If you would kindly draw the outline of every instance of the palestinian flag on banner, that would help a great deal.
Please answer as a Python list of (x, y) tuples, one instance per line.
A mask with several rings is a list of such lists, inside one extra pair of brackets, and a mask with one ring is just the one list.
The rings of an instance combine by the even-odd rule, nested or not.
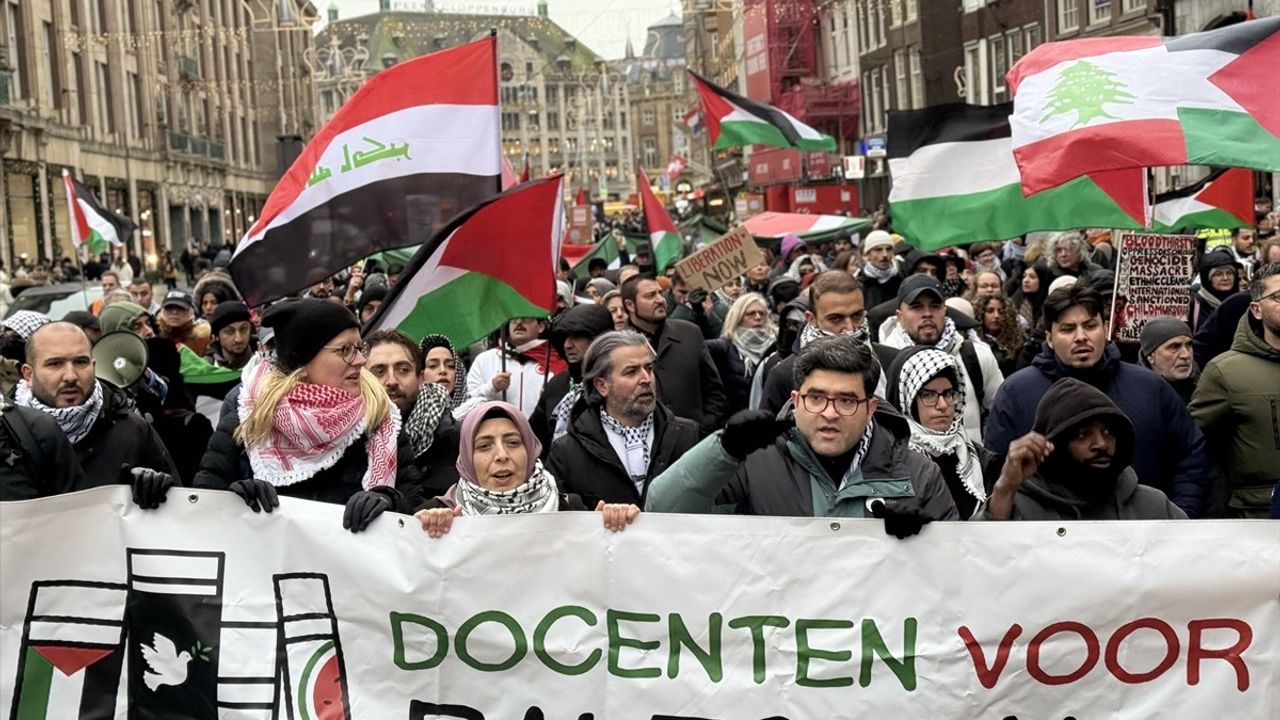
[(834, 151), (838, 148), (835, 139), (810, 127), (784, 111), (770, 105), (755, 102), (718, 86), (689, 70), (702, 103), (704, 118), (714, 150), (755, 145), (765, 145), (786, 148), (798, 148), (808, 151)]
[(1033, 231), (1097, 227), (1140, 229), (1146, 227), (1146, 171), (1142, 169), (1114, 170), (1076, 179), (1060, 186), (1025, 198), (1013, 154), (1009, 120), (1010, 104), (987, 106), (948, 104), (915, 111), (891, 111), (888, 116), (888, 159), (893, 182), (889, 200), (894, 229), (916, 247), (926, 250), (975, 242), (1008, 239)]
[(1177, 233), (1187, 230), (1212, 229), (1230, 229), (1253, 226), (1254, 216), (1253, 179), (1250, 170), (1238, 169), (1221, 169), (1191, 186), (1158, 195), (1153, 210), (1152, 229), (1160, 233)]
[(561, 200), (562, 176), (558, 174), (510, 189), (462, 214), (417, 253), (365, 332), (397, 328), (416, 340), (433, 333), (445, 335), (459, 347), (469, 345), (515, 317), (548, 316), (556, 305), (555, 269), (564, 228)]
[(653, 192), (651, 185), (642, 168), (637, 163), (637, 178), (638, 190), (642, 200), (642, 208), (649, 237), (656, 272), (661, 273), (670, 265), (679, 260), (683, 251), (683, 242), (675, 224)]
[(86, 245), (94, 256), (109, 252), (110, 246), (124, 244), (125, 239), (138, 228), (130, 218), (109, 211), (102, 206), (88, 189), (64, 168), (62, 174), (66, 193), (73, 245), (78, 249)]
[(378, 73), (357, 91), (309, 143), (272, 192), (261, 215), (238, 246), (229, 268), (247, 303), (254, 306), (309, 286), (374, 252), (426, 242), (460, 212), (500, 191), (501, 153), (495, 37), (488, 38), (400, 63)]
[(1280, 171), (1280, 96), (1275, 75), (1280, 65), (1280, 16), (1235, 24), (1213, 31), (1175, 37), (1133, 36), (1101, 37), (1043, 44), (1019, 60), (1008, 74), (1009, 87), (1015, 94), (1011, 120), (1014, 152), (1027, 195), (1098, 170), (1190, 164)]

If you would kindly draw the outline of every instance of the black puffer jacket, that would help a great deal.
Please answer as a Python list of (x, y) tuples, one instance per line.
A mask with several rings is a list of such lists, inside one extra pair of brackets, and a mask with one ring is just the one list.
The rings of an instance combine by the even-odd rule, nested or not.
[(23, 500), (50, 496), (79, 490), (83, 482), (83, 476), (72, 446), (51, 416), (36, 410), (14, 406), (1, 399), (3, 406), (3, 416), (0, 422), (0, 501)]
[(122, 481), (122, 468), (145, 468), (168, 473), (180, 481), (181, 476), (160, 436), (148, 421), (135, 411), (124, 392), (107, 383), (99, 381), (103, 388), (104, 402), (99, 417), (88, 434), (73, 447), (84, 476), (82, 489), (118, 483)]

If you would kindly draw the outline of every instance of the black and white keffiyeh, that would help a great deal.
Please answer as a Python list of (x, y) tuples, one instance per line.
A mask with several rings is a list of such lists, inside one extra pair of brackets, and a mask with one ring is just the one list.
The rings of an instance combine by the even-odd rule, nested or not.
[[(929, 349), (917, 352), (906, 360), (900, 373), (898, 390), (911, 431), (910, 447), (931, 457), (953, 454), (957, 457), (958, 476), (970, 494), (980, 501), (986, 500), (982, 468), (968, 441), (964, 426), (966, 376), (960, 362), (952, 355), (937, 349)], [(918, 394), (925, 384), (948, 368), (955, 374), (957, 381), (954, 418), (946, 431), (935, 431), (920, 424), (911, 413)]]
[(751, 376), (754, 372), (755, 368), (762, 360), (767, 350), (772, 346), (776, 339), (776, 330), (767, 327), (757, 328), (746, 328), (740, 327), (735, 330), (730, 339), (741, 355), (746, 369), (746, 376)]
[(571, 379), (568, 392), (556, 405), (552, 413), (554, 421), (552, 431), (552, 442), (568, 433), (571, 419), (572, 410), (577, 401), (582, 397), (582, 383)]
[(15, 405), (37, 410), (52, 417), (62, 430), (71, 444), (75, 445), (86, 437), (98, 417), (103, 406), (104, 398), (101, 382), (95, 381), (93, 391), (83, 405), (58, 408), (47, 406), (34, 396), (27, 381), (23, 380), (15, 388)]
[(849, 336), (860, 342), (866, 343), (870, 339), (869, 331), (865, 323), (857, 328), (849, 332), (841, 334), (832, 333), (824, 330), (811, 323), (806, 323), (801, 332), (800, 339), (800, 344), (801, 348), (818, 339), (826, 337), (836, 337)]
[(430, 449), (434, 439), (435, 431), (441, 418), (450, 406), (450, 399), (444, 385), (431, 383), (423, 385), (414, 404), (404, 421), (403, 429), (410, 442), (415, 457), (419, 457)]
[(512, 490), (501, 492), (487, 490), (478, 484), (465, 478), (460, 478), (456, 485), (455, 500), (462, 509), (464, 515), (494, 515), (554, 512), (559, 510), (558, 486), (553, 476), (543, 468), (541, 461), (535, 461), (534, 471), (528, 480)]
[[(892, 329), (888, 336), (883, 340), (884, 344), (896, 348), (908, 348), (917, 344), (909, 335), (900, 321), (895, 321)], [(948, 317), (945, 321), (940, 337), (931, 347), (944, 351), (951, 351), (953, 343), (957, 340), (959, 333), (954, 320)]]
[(638, 489), (642, 488), (648, 472), (652, 442), (654, 438), (654, 423), (652, 413), (637, 427), (626, 427), (601, 409), (600, 418), (605, 432), (632, 480), (636, 484)]

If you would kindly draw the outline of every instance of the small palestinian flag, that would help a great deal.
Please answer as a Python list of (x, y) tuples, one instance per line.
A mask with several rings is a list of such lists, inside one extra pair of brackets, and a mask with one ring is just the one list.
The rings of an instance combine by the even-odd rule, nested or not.
[(652, 253), (656, 272), (661, 273), (669, 266), (681, 258), (683, 250), (683, 242), (675, 224), (653, 192), (649, 181), (642, 168), (637, 167), (637, 179), (638, 189), (641, 196), (646, 228), (649, 234)]
[(402, 62), (382, 71), (365, 83), (312, 139), (269, 196), (261, 216), (238, 245), (229, 267), (247, 303), (254, 306), (309, 286), (376, 252), (425, 242), (463, 210), (499, 192), (502, 161), (495, 36)]
[(619, 249), (615, 238), (611, 235), (607, 235), (600, 240), (595, 245), (590, 251), (583, 255), (579, 259), (572, 267), (572, 271), (575, 277), (587, 277), (590, 261), (596, 258), (603, 259), (608, 265), (608, 269), (616, 269), (621, 266)]
[(100, 204), (90, 191), (64, 168), (62, 172), (67, 200), (73, 244), (78, 249), (86, 246), (94, 256), (109, 252), (111, 246), (122, 244), (138, 227), (130, 218), (109, 211)]
[(724, 89), (689, 70), (702, 103), (703, 113), (714, 150), (755, 145), (765, 145), (784, 148), (797, 148), (808, 151), (834, 151), (838, 149), (835, 139), (819, 132), (784, 111), (773, 106), (753, 101)]
[(416, 340), (433, 333), (447, 336), (459, 347), (469, 345), (515, 317), (546, 317), (556, 308), (555, 269), (564, 232), (561, 174), (514, 187), (464, 213), (418, 251), (366, 330), (398, 329)]
[(279, 641), (284, 659), (285, 695), (292, 718), (318, 720), (351, 720), (351, 715), (343, 654), (327, 576), (322, 575), (297, 573), (277, 575), (273, 577), (278, 611)]
[(1152, 229), (1160, 233), (1178, 233), (1188, 230), (1211, 229), (1230, 229), (1253, 226), (1254, 215), (1253, 182), (1251, 171), (1236, 168), (1219, 170), (1193, 185), (1158, 195), (1153, 210)]
[(1026, 195), (1099, 170), (1191, 164), (1280, 172), (1280, 97), (1276, 73), (1280, 65), (1280, 16), (1233, 24), (1216, 30), (1173, 37), (1145, 36), (1097, 37), (1043, 44), (1020, 59), (1008, 73), (1009, 86), (1015, 97), (1011, 120), (1013, 148)]

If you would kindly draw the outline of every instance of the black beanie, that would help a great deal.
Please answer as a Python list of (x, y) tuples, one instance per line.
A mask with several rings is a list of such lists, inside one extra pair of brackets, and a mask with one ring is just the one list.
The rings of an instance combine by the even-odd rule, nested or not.
[(315, 357), (324, 346), (345, 330), (358, 329), (359, 325), (354, 315), (343, 306), (328, 300), (305, 298), (280, 303), (267, 310), (262, 319), (263, 326), (273, 329), (278, 368), (287, 375), (306, 364)]
[(251, 322), (249, 309), (245, 303), (238, 301), (225, 301), (217, 305), (211, 317), (210, 322), (212, 332), (215, 336), (224, 328), (233, 323), (240, 322)]
[(1055, 455), (1064, 452), (1071, 433), (1088, 421), (1099, 419), (1107, 422), (1116, 438), (1117, 444), (1115, 458), (1117, 467), (1122, 469), (1130, 463), (1134, 451), (1135, 435), (1132, 423), (1128, 417), (1105, 393), (1075, 378), (1063, 378), (1054, 383), (1044, 395), (1038, 404), (1032, 429), (1055, 444)]
[(357, 307), (357, 313), (362, 313), (367, 304), (374, 301), (384, 301), (390, 291), (388, 287), (384, 285), (379, 285), (371, 287), (367, 287), (361, 294)]

